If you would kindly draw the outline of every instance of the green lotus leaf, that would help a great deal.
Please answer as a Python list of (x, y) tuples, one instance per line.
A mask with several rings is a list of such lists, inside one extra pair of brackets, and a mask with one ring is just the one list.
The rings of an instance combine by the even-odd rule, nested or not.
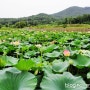
[(27, 58), (29, 58), (36, 55), (38, 52), (37, 52), (33, 50), (34, 51), (29, 51), (25, 53), (24, 57)]
[(74, 40), (76, 41), (71, 41), (73, 42), (70, 44), (75, 45), (77, 46), (81, 44), (81, 41), (78, 39)]
[(43, 80), (42, 78), (41, 86), (42, 90), (86, 90), (87, 86), (87, 85), (84, 81), (81, 76), (75, 77), (77, 76), (73, 76), (71, 73), (67, 72), (62, 73), (64, 74), (52, 74), (48, 76), (44, 76)]
[(55, 58), (60, 56), (60, 52), (54, 51), (51, 53), (45, 53), (44, 55), (50, 58)]
[(14, 66), (20, 70), (27, 71), (31, 69), (35, 64), (35, 62), (31, 60), (28, 60), (20, 59), (20, 61)]
[(6, 61), (4, 61), (4, 60), (0, 58), (0, 67), (5, 67), (6, 65)]
[(51, 65), (45, 65), (47, 66), (43, 67), (44, 75), (47, 76), (53, 74), (52, 67)]
[[(22, 52), (30, 50), (29, 49), (29, 45), (24, 45), (22, 46), (21, 51), (22, 49)], [(24, 44), (24, 43), (26, 42), (22, 43)]]
[(44, 50), (44, 53), (49, 53), (58, 48), (58, 46), (57, 46), (53, 44), (54, 45), (50, 45), (45, 48), (44, 48), (43, 52)]
[(69, 63), (67, 61), (61, 62), (57, 60), (55, 60), (59, 62), (56, 62), (55, 61), (52, 63), (52, 67), (53, 71), (61, 73), (62, 72), (66, 71), (69, 65)]
[(0, 56), (0, 66), (10, 66), (14, 65), (18, 63), (18, 59), (10, 56)]
[(79, 68), (90, 67), (90, 57), (86, 56), (82, 54), (78, 54), (76, 59), (73, 60), (73, 65)]
[(90, 79), (90, 72), (87, 73), (87, 78)]
[(22, 72), (14, 68), (12, 69), (13, 68), (8, 68), (10, 69), (0, 70), (0, 90), (34, 90), (36, 86), (37, 82), (37, 81), (36, 77), (32, 74), (28, 72)]

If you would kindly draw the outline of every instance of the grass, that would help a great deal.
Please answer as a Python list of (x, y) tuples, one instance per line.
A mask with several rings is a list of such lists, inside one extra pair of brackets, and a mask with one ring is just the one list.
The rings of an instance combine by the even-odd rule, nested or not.
[(63, 25), (41, 25), (30, 27), (29, 26), (28, 30), (33, 30), (31, 29), (36, 30), (43, 31), (44, 30), (51, 31), (55, 31), (68, 32), (90, 32), (90, 25), (88, 24), (68, 24), (66, 28), (63, 28)]

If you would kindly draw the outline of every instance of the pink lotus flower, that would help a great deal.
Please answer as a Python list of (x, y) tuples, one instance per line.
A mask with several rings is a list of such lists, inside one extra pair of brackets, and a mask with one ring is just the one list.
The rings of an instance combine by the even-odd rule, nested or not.
[(63, 51), (64, 56), (70, 56), (70, 51), (68, 50), (64, 50), (64, 53)]

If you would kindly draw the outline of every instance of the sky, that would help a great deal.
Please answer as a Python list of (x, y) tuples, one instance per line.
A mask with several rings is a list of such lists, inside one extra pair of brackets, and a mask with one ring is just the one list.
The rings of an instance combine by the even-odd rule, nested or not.
[(41, 13), (51, 14), (56, 13), (65, 9), (72, 6), (88, 7), (90, 7), (90, 0), (0, 0), (0, 18), (14, 18), (25, 17), (38, 14)]

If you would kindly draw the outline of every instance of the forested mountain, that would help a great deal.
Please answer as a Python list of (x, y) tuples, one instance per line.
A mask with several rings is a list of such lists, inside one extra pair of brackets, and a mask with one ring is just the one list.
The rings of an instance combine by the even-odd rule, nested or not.
[(67, 24), (72, 23), (72, 24), (75, 23), (90, 23), (90, 7), (85, 7), (85, 8), (74, 6), (72, 7), (70, 7), (60, 12), (54, 14), (50, 14), (50, 15), (42, 13), (36, 15), (28, 16), (30, 17), (16, 18), (0, 18), (0, 27), (2, 25), (7, 27), (10, 26), (14, 27), (18, 27), (22, 28), (26, 26), (32, 26), (44, 24), (52, 24), (56, 23), (60, 24), (65, 23), (69, 23)]
[(59, 18), (73, 17), (80, 16), (84, 14), (90, 14), (90, 7), (83, 7), (85, 8), (81, 7), (73, 6), (74, 7), (70, 7), (64, 10), (57, 13), (52, 14), (52, 16)]
[(56, 20), (55, 17), (52, 16), (47, 14), (41, 13), (37, 15), (28, 16), (30, 17), (17, 18), (0, 18), (0, 24), (5, 25), (11, 25), (17, 23), (15, 22), (19, 22), (23, 21), (29, 25), (33, 25), (42, 24), (48, 24), (52, 23)]
[(26, 18), (28, 22), (28, 23), (33, 24), (49, 24), (55, 21), (56, 19), (52, 16), (47, 14), (41, 13), (40, 14), (31, 16)]

